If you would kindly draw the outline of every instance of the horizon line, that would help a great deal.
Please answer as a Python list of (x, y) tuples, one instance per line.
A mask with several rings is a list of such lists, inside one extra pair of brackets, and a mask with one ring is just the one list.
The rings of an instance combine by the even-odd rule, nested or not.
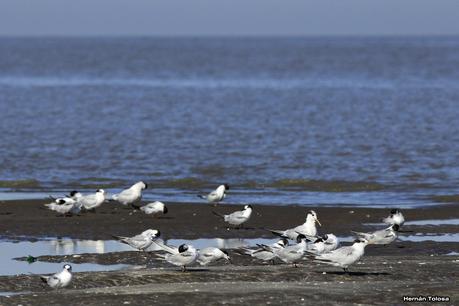
[(328, 34), (107, 34), (97, 33), (95, 34), (0, 34), (0, 38), (454, 38), (459, 37), (459, 33), (453, 34), (432, 33), (418, 34), (420, 33), (405, 34), (384, 33), (366, 34), (348, 34), (344, 33)]

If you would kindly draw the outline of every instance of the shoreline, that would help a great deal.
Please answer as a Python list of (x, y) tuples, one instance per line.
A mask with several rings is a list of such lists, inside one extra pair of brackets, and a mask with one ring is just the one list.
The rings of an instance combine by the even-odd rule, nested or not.
[[(242, 209), (242, 205), (222, 204), (216, 207), (205, 204), (183, 203), (166, 203), (169, 211), (166, 215), (156, 218), (116, 203), (104, 203), (95, 213), (89, 212), (83, 213), (79, 216), (66, 217), (60, 216), (43, 206), (48, 200), (20, 200), (0, 202), (0, 232), (3, 238), (23, 240), (51, 237), (65, 237), (77, 239), (85, 239), (102, 240), (111, 239), (111, 235), (131, 236), (139, 233), (148, 228), (154, 228), (160, 230), (164, 239), (178, 238), (185, 239), (212, 238), (265, 238), (274, 237), (266, 229), (287, 229), (303, 223), (307, 212), (314, 209), (322, 225), (317, 227), (320, 234), (331, 233), (343, 236), (349, 236), (351, 230), (364, 231), (385, 227), (383, 223), (371, 225), (364, 224), (379, 223), (381, 219), (388, 215), (390, 209), (376, 208), (346, 207), (304, 207), (296, 205), (284, 206), (260, 205), (253, 205), (254, 209), (252, 216), (243, 229), (237, 230), (228, 230), (227, 224), (217, 217), (213, 215), (212, 210), (224, 214)], [(402, 210), (407, 221), (439, 219), (450, 219), (459, 215), (459, 205), (450, 204), (439, 206)], [(429, 228), (428, 233), (459, 233), (456, 225), (441, 225)]]
[(121, 305), (125, 304), (142, 305), (173, 305), (182, 304), (191, 305), (216, 304), (220, 305), (263, 304), (282, 305), (286, 302), (304, 305), (317, 304), (324, 305), (340, 303), (381, 304), (402, 304), (404, 296), (432, 295), (449, 297), (451, 306), (459, 297), (456, 286), (457, 272), (450, 268), (457, 263), (457, 256), (385, 256), (363, 257), (359, 263), (353, 266), (348, 274), (336, 268), (307, 262), (296, 268), (286, 265), (269, 265), (250, 264), (239, 266), (226, 264), (218, 266), (191, 268), (184, 274), (176, 268), (143, 268), (136, 270), (123, 270), (108, 272), (94, 272), (74, 273), (74, 279), (68, 288), (53, 290), (43, 285), (36, 275), (22, 275), (10, 277), (0, 276), (0, 291), (12, 293), (8, 296), (0, 296), (0, 304), (42, 305), (61, 304), (63, 300), (68, 305)]
[[(89, 263), (104, 265), (120, 264), (129, 266), (124, 269), (107, 272), (74, 272), (74, 279), (68, 288), (53, 290), (41, 283), (37, 275), (23, 274), (12, 276), (0, 276), (0, 304), (45, 305), (55, 304), (80, 305), (149, 305), (153, 304), (168, 305), (184, 304), (188, 305), (219, 304), (231, 305), (252, 304), (320, 304), (354, 303), (369, 304), (402, 304), (404, 296), (434, 295), (450, 297), (452, 305), (459, 297), (456, 287), (459, 242), (421, 241), (396, 241), (387, 246), (368, 245), (360, 262), (350, 267), (351, 274), (346, 274), (339, 268), (303, 261), (298, 268), (283, 264), (269, 265), (229, 249), (233, 264), (221, 262), (204, 267), (194, 265), (184, 274), (177, 268), (157, 259), (154, 253), (131, 251), (117, 251), (99, 254), (95, 253), (84, 253), (77, 256), (69, 255), (49, 255), (37, 256), (38, 260), (34, 265), (42, 263)], [(303, 223), (307, 212), (311, 208), (294, 205), (286, 206), (254, 205), (254, 211), (246, 229), (229, 230), (221, 220), (212, 214), (213, 210), (226, 214), (241, 209), (242, 205), (222, 204), (217, 207), (208, 205), (185, 203), (168, 203), (169, 214), (157, 219), (114, 203), (103, 204), (95, 213), (85, 213), (80, 216), (60, 217), (43, 206), (46, 200), (22, 200), (16, 201), (0, 202), (0, 231), (4, 239), (33, 242), (48, 237), (69, 237), (73, 239), (112, 240), (111, 234), (131, 236), (149, 228), (159, 229), (164, 239), (235, 238), (277, 238), (263, 228), (286, 229)], [(386, 226), (378, 222), (389, 213), (389, 209), (352, 207), (314, 207), (323, 226), (317, 228), (320, 234), (333, 233), (339, 236), (350, 235), (350, 230), (367, 231)], [(441, 206), (402, 210), (407, 221), (426, 220), (457, 220), (459, 205)], [(424, 224), (403, 226), (403, 230), (414, 231), (407, 235), (459, 233), (459, 227), (453, 223), (434, 225)]]

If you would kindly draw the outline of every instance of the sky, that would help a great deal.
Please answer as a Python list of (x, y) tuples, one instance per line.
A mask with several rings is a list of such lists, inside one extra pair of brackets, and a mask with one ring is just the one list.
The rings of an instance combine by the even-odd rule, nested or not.
[(262, 35), (274, 36), (323, 35), (459, 35), (459, 0), (319, 0), (315, 1), (305, 0), (113, 0), (0, 0), (0, 36), (90, 36), (94, 35), (127, 36), (217, 36), (222, 35), (239, 36)]

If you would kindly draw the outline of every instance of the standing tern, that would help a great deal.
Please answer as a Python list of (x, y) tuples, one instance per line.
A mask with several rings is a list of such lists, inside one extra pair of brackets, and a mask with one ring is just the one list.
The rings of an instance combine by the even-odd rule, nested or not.
[(72, 267), (67, 264), (63, 266), (63, 270), (62, 271), (49, 276), (41, 275), (40, 277), (42, 281), (52, 288), (56, 289), (65, 287), (69, 285), (72, 279), (72, 273), (71, 275)]
[(105, 191), (102, 189), (98, 189), (95, 194), (83, 195), (82, 195), (77, 198), (77, 202), (81, 204), (81, 206), (87, 210), (94, 210), (95, 212), (95, 209), (103, 204), (105, 200)]
[(307, 244), (307, 251), (316, 254), (320, 254), (324, 252), (325, 251), (325, 247), (324, 238), (320, 237), (319, 237), (312, 243)]
[(112, 235), (113, 237), (123, 243), (127, 244), (133, 248), (134, 248), (141, 251), (145, 251), (151, 244), (152, 246), (153, 241), (160, 236), (160, 230), (149, 229), (147, 230), (146, 230), (140, 234), (132, 237), (128, 237), (118, 236)]
[(215, 215), (221, 218), (226, 222), (231, 225), (236, 226), (241, 226), (250, 219), (253, 209), (254, 208), (250, 205), (245, 205), (243, 210), (241, 211), (237, 211), (227, 215), (223, 215), (218, 213), (214, 211), (212, 211)]
[(219, 202), (221, 202), (226, 196), (226, 191), (230, 189), (228, 184), (225, 184), (221, 185), (215, 190), (211, 192), (207, 195), (198, 195), (198, 197), (199, 197), (206, 200), (210, 203), (213, 203), (215, 207)]
[(157, 201), (156, 201), (152, 203), (149, 203), (141, 207), (140, 206), (140, 210), (144, 212), (146, 214), (151, 214), (154, 216), (158, 215), (159, 214), (167, 214), (168, 212), (168, 210), (165, 204), (161, 202)]
[(124, 190), (119, 193), (112, 196), (112, 199), (126, 206), (127, 205), (133, 205), (137, 202), (141, 200), (142, 196), (142, 192), (143, 190), (148, 188), (148, 185), (142, 181), (139, 181), (133, 185), (129, 188)]
[(337, 237), (333, 234), (326, 234), (322, 237), (325, 241), (324, 242), (324, 253), (333, 251), (334, 250), (338, 247), (339, 243), (339, 241)]
[(328, 253), (318, 254), (320, 255), (312, 254), (308, 255), (308, 258), (312, 259), (316, 262), (318, 262), (326, 264), (343, 268), (344, 271), (347, 272), (348, 267), (358, 261), (364, 254), (364, 249), (368, 242), (367, 240), (361, 238), (355, 240), (353, 245), (349, 246), (342, 247)]
[(176, 248), (168, 246), (163, 243), (158, 243), (154, 241), (152, 242), (157, 245), (162, 249), (168, 253), (165, 255), (157, 255), (161, 258), (174, 265), (182, 267), (182, 272), (186, 272), (186, 266), (194, 263), (197, 261), (199, 254), (197, 250), (191, 245), (183, 244)]
[(286, 263), (292, 263), (296, 267), (297, 267), (296, 263), (301, 260), (304, 255), (307, 248), (306, 240), (306, 236), (299, 234), (296, 239), (298, 244), (288, 246), (278, 249), (274, 249), (268, 246), (263, 245), (259, 245), (267, 250), (271, 251), (281, 260)]
[(74, 199), (66, 197), (62, 197), (64, 198), (60, 198), (54, 199), (54, 202), (46, 204), (43, 205), (49, 208), (48, 209), (55, 211), (59, 214), (63, 215), (72, 214), (74, 209), (75, 204), (77, 203)]
[(405, 219), (403, 215), (399, 209), (392, 209), (390, 212), (389, 216), (383, 219), (382, 221), (387, 224), (390, 225), (397, 224), (395, 225), (403, 226)]
[(317, 236), (316, 221), (321, 227), (321, 224), (318, 219), (316, 212), (311, 210), (307, 214), (306, 218), (305, 223), (294, 228), (285, 230), (284, 231), (280, 230), (270, 230), (273, 234), (293, 240), (296, 240), (297, 236), (301, 234), (309, 238)]
[(353, 233), (362, 238), (363, 238), (368, 241), (368, 244), (372, 244), (385, 245), (389, 244), (395, 240), (397, 239), (398, 235), (399, 225), (395, 224), (394, 224), (385, 229), (379, 230), (372, 232), (367, 233), (359, 232), (352, 231)]
[(230, 258), (227, 252), (215, 247), (207, 247), (199, 250), (199, 255), (197, 260), (200, 265), (204, 266), (221, 259), (224, 259), (230, 262), (231, 262)]
[(276, 256), (273, 252), (273, 250), (285, 248), (283, 247), (288, 246), (289, 242), (286, 238), (283, 238), (269, 246), (270, 248), (271, 249), (261, 248), (254, 249), (246, 248), (241, 248), (241, 249), (245, 255), (250, 255), (250, 256), (267, 262), (271, 260), (274, 265), (274, 259)]

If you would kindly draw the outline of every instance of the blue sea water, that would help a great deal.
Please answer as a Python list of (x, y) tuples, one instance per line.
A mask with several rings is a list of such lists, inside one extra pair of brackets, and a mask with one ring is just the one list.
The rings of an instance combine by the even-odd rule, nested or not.
[(458, 194), (459, 167), (459, 37), (439, 37), (237, 38), (42, 38), (0, 38), (0, 192), (3, 199), (45, 196), (75, 189), (90, 192), (100, 187), (115, 192), (139, 180), (145, 180), (152, 188), (146, 191), (146, 198), (167, 201), (197, 202), (196, 193), (210, 190), (223, 182), (231, 185), (228, 202), (269, 204), (399, 206), (436, 205), (446, 196)]

